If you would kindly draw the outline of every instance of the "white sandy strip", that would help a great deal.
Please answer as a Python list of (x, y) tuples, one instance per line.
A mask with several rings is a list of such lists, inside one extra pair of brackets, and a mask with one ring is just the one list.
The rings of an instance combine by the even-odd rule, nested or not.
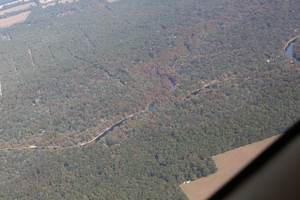
[(46, 4), (50, 2), (57, 1), (55, 0), (40, 0), (38, 1), (42, 4)]
[[(0, 4), (0, 9), (4, 6), (10, 5), (13, 4), (20, 2), (24, 1), (23, 0), (18, 0), (13, 2), (12, 2), (1, 5)], [(31, 1), (29, 0), (24, 0), (25, 3), (26, 2)]]

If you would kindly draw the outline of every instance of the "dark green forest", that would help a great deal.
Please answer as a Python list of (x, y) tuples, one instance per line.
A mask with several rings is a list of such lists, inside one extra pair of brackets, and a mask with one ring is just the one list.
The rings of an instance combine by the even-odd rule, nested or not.
[(300, 61), (300, 41), (298, 39), (294, 42), (296, 43), (293, 45), (293, 57), (298, 61)]
[[(300, 62), (286, 56), (284, 50), (286, 43), (299, 35), (300, 2), (296, 0), (148, 0), (122, 0), (112, 3), (102, 0), (80, 0), (72, 3), (63, 4), (59, 3), (45, 8), (37, 1), (38, 6), (30, 8), (31, 14), (24, 22), (0, 30), (0, 81), (1, 85), (0, 130), (0, 199), (188, 199), (178, 186), (185, 181), (204, 177), (218, 170), (211, 156), (282, 133), (300, 118)], [(84, 146), (82, 144), (93, 139), (121, 120), (125, 120), (105, 136)], [(299, 55), (299, 42), (294, 45), (294, 58)], [(38, 149), (16, 149), (37, 145)]]

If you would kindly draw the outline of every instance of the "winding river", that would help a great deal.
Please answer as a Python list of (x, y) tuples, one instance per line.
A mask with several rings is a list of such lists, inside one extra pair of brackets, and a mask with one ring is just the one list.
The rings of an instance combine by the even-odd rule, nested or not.
[(300, 36), (296, 36), (298, 37), (295, 37), (288, 42), (287, 43), (284, 48), (285, 52), (286, 55), (291, 58), (294, 59), (293, 54), (293, 46), (296, 42), (297, 39), (300, 38)]
[(295, 41), (291, 41), (293, 42), (290, 42), (286, 48), (285, 53), (287, 56), (293, 59), (293, 46), (295, 43)]
[[(140, 114), (147, 111), (153, 112), (156, 108), (155, 102), (153, 102), (149, 105), (148, 109), (143, 110), (135, 114), (130, 115), (117, 122), (113, 125), (102, 132), (92, 139), (88, 141), (80, 143), (76, 145), (64, 148), (71, 148), (77, 146), (84, 146), (92, 142), (97, 141), (104, 137), (108, 134), (112, 132), (115, 127), (122, 125), (123, 122), (127, 119), (135, 115)], [(293, 46), (296, 42), (296, 41), (300, 36), (297, 36), (292, 39), (286, 43), (285, 48), (284, 46), (285, 53), (287, 56), (293, 59)], [(33, 149), (37, 149), (42, 148), (40, 149), (49, 148), (55, 149), (59, 147), (57, 146), (24, 146), (22, 147), (1, 148), (0, 149), (1, 150), (16, 150)], [(182, 99), (187, 99), (190, 95), (197, 95), (200, 91), (202, 88), (206, 88), (213, 84), (217, 82), (219, 82), (219, 80), (214, 80), (209, 83), (204, 84), (202, 87), (191, 92), (186, 96)], [(170, 79), (172, 87), (172, 89), (176, 89), (175, 88), (174, 80)], [(162, 75), (158, 73), (158, 77), (156, 78), (160, 79)], [(223, 81), (229, 80), (229, 78), (228, 78)]]

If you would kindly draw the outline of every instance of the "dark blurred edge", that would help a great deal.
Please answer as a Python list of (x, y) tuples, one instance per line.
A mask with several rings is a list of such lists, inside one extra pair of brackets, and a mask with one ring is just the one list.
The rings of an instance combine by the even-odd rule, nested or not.
[(270, 160), (281, 150), (285, 147), (289, 145), (289, 144), (300, 132), (300, 121), (299, 121), (295, 124), (289, 129), (277, 140), (269, 147), (247, 166), (238, 174), (219, 190), (212, 196), (209, 199), (211, 200), (224, 199), (237, 188), (237, 186), (241, 184), (243, 182), (248, 178), (250, 177), (258, 170)]

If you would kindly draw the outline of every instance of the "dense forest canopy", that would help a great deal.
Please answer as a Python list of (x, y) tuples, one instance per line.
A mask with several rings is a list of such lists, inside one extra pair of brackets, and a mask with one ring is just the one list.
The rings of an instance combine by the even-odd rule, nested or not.
[[(111, 3), (103, 0), (81, 0), (68, 3), (53, 2), (49, 5), (39, 1), (29, 1), (37, 4), (27, 9), (32, 12), (24, 22), (0, 29), (0, 81), (1, 85), (0, 126), (0, 199), (83, 199), (186, 199), (179, 186), (183, 181), (192, 180), (209, 175), (217, 170), (211, 156), (225, 151), (279, 134), (299, 119), (300, 103), (299, 63), (285, 56), (284, 47), (289, 40), (298, 36), (300, 2), (295, 0), (189, 0), (122, 0)], [(80, 145), (92, 140), (122, 120), (121, 126), (116, 126), (108, 135), (84, 146)], [(39, 149), (11, 150), (7, 149), (35, 146)], [(300, 46), (295, 43), (295, 54)]]
[(295, 44), (293, 46), (293, 57), (298, 61), (300, 61), (300, 41), (298, 38), (295, 42)]

